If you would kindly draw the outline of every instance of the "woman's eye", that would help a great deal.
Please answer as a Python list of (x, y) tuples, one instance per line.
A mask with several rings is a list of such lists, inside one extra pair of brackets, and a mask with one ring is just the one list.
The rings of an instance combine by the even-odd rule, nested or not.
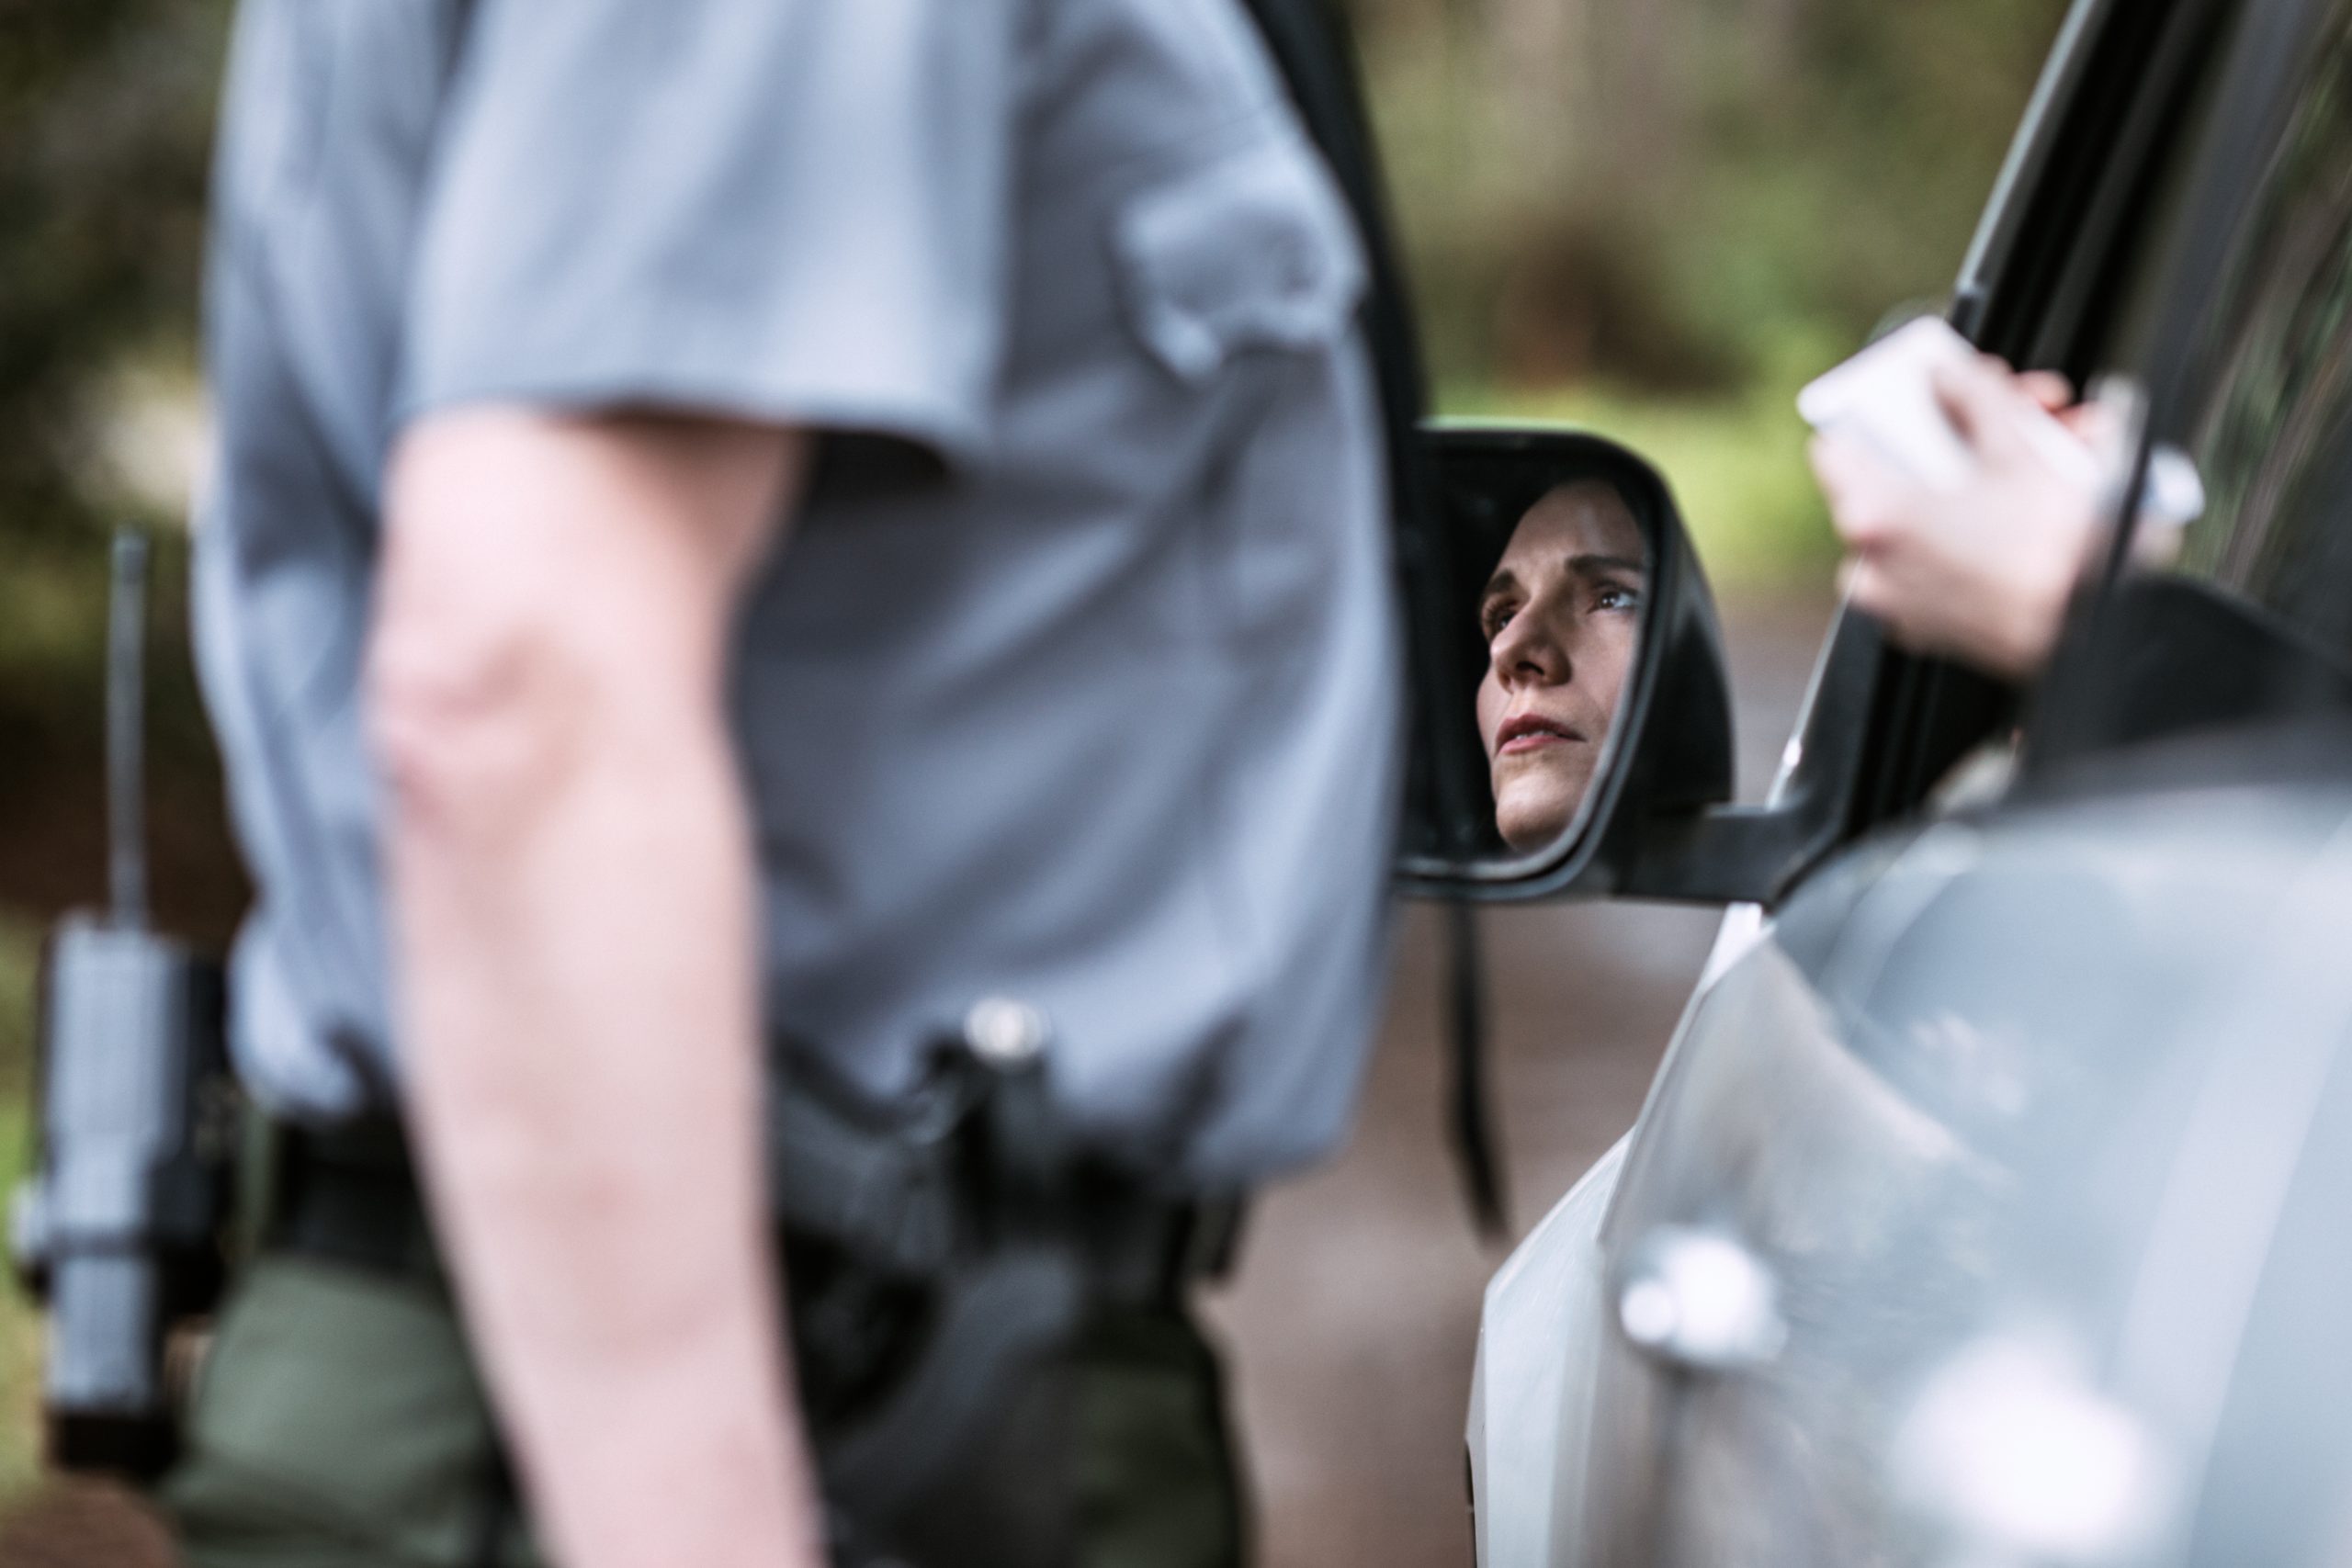
[(1637, 608), (1642, 601), (1638, 591), (1620, 586), (1611, 585), (1602, 587), (1595, 596), (1595, 608), (1600, 610), (1628, 610)]
[(1485, 637), (1490, 642), (1507, 627), (1517, 613), (1516, 607), (1506, 604), (1489, 604), (1482, 614), (1482, 627)]

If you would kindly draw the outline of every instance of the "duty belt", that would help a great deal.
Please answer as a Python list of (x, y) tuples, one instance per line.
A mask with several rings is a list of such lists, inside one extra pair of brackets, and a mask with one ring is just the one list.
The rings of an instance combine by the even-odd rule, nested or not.
[[(802, 1409), (819, 1458), (833, 1561), (843, 1568), (955, 1562), (961, 1568), (1024, 1568), (1069, 1561), (1078, 1407), (1069, 1369), (1092, 1314), (1104, 1307), (1172, 1308), (1187, 1280), (1221, 1270), (1229, 1255), (1239, 1207), (1169, 1196), (1080, 1146), (1046, 1094), (1042, 1026), (1031, 1013), (976, 1010), (962, 1037), (939, 1046), (916, 1092), (884, 1102), (857, 1094), (805, 1051), (773, 1050), (766, 1118), (770, 1190), (783, 1252)], [(439, 1258), (398, 1128), (380, 1122), (331, 1133), (287, 1133), (263, 1245), (438, 1282)]]
[[(803, 1055), (778, 1058), (766, 1116), (769, 1196), (783, 1234), (832, 1242), (888, 1272), (923, 1278), (952, 1269), (970, 1237), (967, 1183), (988, 1179), (956, 1144), (974, 1089), (967, 1074), (938, 1070), (909, 1101), (886, 1108), (855, 1096)], [(426, 1282), (442, 1279), (442, 1262), (402, 1130), (388, 1117), (321, 1129), (279, 1125), (262, 1238), (264, 1247)], [(1079, 1160), (1059, 1193), (1045, 1193), (1048, 1213), (1008, 1218), (1012, 1228), (1057, 1223), (1068, 1226), (1100, 1290), (1114, 1299), (1139, 1303), (1171, 1298), (1194, 1280), (1220, 1276), (1229, 1265), (1242, 1210), (1238, 1202), (1167, 1197), (1108, 1163)]]

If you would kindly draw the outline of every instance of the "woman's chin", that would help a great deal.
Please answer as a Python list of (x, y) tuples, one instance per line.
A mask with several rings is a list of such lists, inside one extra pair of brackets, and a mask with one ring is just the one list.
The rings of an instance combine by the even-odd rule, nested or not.
[(1498, 834), (1512, 852), (1523, 854), (1546, 849), (1556, 843), (1574, 825), (1591, 782), (1589, 768), (1565, 769), (1555, 766), (1543, 769), (1521, 767), (1510, 770), (1514, 775), (1498, 782), (1497, 824)]
[(1506, 845), (1515, 853), (1525, 854), (1546, 849), (1556, 843), (1572, 824), (1575, 802), (1564, 806), (1551, 805), (1544, 807), (1513, 811), (1507, 807), (1498, 814), (1498, 829)]

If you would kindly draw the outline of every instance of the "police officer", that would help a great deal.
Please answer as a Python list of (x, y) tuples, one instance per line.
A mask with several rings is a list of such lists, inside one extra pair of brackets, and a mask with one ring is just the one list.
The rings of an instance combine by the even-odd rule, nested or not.
[[(788, 1036), (810, 1077), (872, 1108), (918, 1095), (962, 1019), (1041, 1059), (1048, 1105), (1099, 1178), (1096, 1233), (1193, 1238), (1206, 1207), (1327, 1149), (1347, 1119), (1374, 998), (1400, 719), (1374, 390), (1355, 319), (1366, 276), (1362, 236), (1238, 0), (243, 0), (218, 157), (206, 326), (220, 461), (198, 539), (198, 653), (259, 897), (236, 953), (232, 1028), (241, 1075), (285, 1130), (257, 1254), (223, 1315), (165, 1497), (196, 1564), (560, 1562), (575, 1568), (814, 1562), (849, 1539), (825, 1500), (829, 1438), (808, 1439), (778, 1313), (817, 1314), (776, 1266), (763, 1145), (763, 1065)], [(1211, 1359), (1182, 1310), (1200, 1247), (1171, 1240), (1148, 1289), (1091, 1297), (1069, 1348), (1076, 1446), (1062, 1490), (1080, 1562), (1230, 1562), (1241, 1528)], [(848, 1314), (849, 1337), (889, 1318), (887, 1292)]]

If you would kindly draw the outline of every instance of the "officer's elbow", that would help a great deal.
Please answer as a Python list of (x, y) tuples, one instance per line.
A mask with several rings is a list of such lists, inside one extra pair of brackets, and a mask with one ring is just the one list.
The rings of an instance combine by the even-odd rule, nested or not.
[(578, 773), (593, 744), (596, 701), (593, 661), (582, 657), (556, 618), (538, 613), (528, 592), (476, 584), (461, 596), (389, 574), (382, 606), (369, 641), (365, 689), (366, 720), (373, 757), (388, 795), (388, 827), (397, 840), (434, 840), (470, 854), (514, 839)]
[[(725, 766), (721, 666), (730, 592), (747, 564), (776, 454), (745, 435), (756, 461), (663, 423), (575, 421), (493, 410), (426, 418), (396, 446), (386, 477), (386, 539), (365, 684), (368, 723), (395, 840), (423, 833), (478, 855), (526, 836), (564, 798), (597, 790), (605, 816), (675, 792), (680, 772)], [(711, 494), (708, 471), (758, 470)]]
[(516, 838), (582, 767), (614, 656), (597, 646), (593, 582), (578, 582), (556, 546), (557, 526), (536, 500), (552, 488), (533, 468), (518, 467), (514, 449), (531, 432), (514, 422), (477, 419), (428, 422), (396, 448), (386, 477), (386, 529), (363, 685), (364, 717), (375, 763), (388, 794), (386, 825), (394, 852), (419, 835), (474, 856)]

